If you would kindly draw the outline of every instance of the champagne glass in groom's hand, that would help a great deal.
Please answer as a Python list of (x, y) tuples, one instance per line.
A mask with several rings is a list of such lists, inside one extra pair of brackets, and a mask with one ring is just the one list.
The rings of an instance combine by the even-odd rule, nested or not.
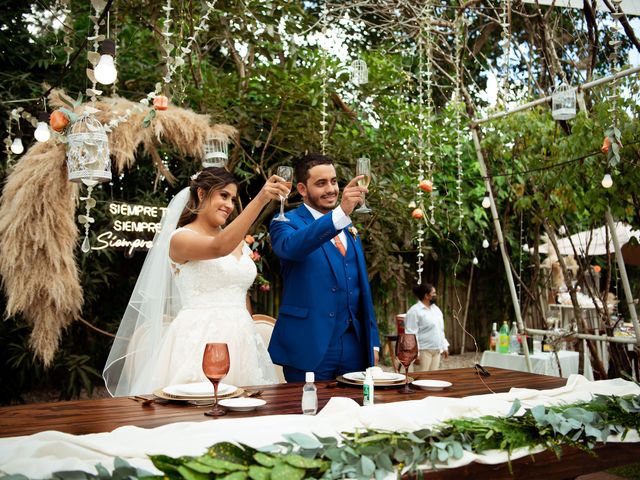
[(405, 333), (398, 335), (396, 343), (396, 357), (401, 364), (405, 367), (405, 386), (400, 391), (400, 393), (413, 393), (414, 391), (408, 385), (408, 370), (410, 365), (418, 357), (418, 348), (416, 335)]
[[(276, 175), (280, 176), (284, 181), (290, 192), (292, 187), (293, 173), (293, 168), (288, 166), (279, 166), (277, 170)], [(279, 221), (283, 221), (288, 222), (289, 220), (284, 213), (284, 204), (287, 197), (281, 196), (280, 199), (280, 213), (272, 220)]]
[(226, 414), (226, 410), (218, 404), (218, 386), (221, 379), (228, 373), (230, 366), (230, 358), (227, 343), (207, 343), (203, 355), (202, 366), (204, 374), (212, 383), (214, 387), (214, 404), (211, 410), (204, 413), (208, 416), (221, 416)]
[[(371, 175), (370, 160), (365, 157), (361, 158), (358, 158), (356, 164), (356, 176), (364, 176), (358, 181), (358, 185), (362, 187), (368, 188), (371, 180)], [(372, 210), (366, 205), (365, 195), (362, 193), (363, 204), (354, 212), (359, 213), (371, 213)]]

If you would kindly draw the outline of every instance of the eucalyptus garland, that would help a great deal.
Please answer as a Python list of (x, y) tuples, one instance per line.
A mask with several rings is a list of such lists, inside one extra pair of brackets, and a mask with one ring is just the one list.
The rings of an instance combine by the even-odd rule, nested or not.
[[(526, 410), (523, 415), (515, 416), (522, 406), (517, 399), (507, 417), (486, 416), (478, 418), (451, 419), (434, 429), (426, 429), (410, 432), (363, 430), (342, 434), (341, 438), (312, 436), (304, 434), (285, 435), (286, 440), (259, 450), (246, 445), (223, 442), (212, 445), (204, 455), (196, 457), (186, 456), (175, 458), (163, 455), (150, 456), (154, 466), (164, 473), (163, 478), (194, 480), (223, 479), (284, 480), (310, 478), (337, 479), (343, 478), (380, 479), (428, 465), (447, 464), (449, 460), (458, 459), (467, 451), (479, 454), (494, 449), (506, 451), (511, 455), (516, 449), (542, 447), (554, 451), (559, 457), (563, 446), (576, 447), (590, 454), (597, 442), (605, 442), (610, 435), (621, 435), (623, 441), (628, 431), (640, 429), (640, 395), (614, 396), (596, 395), (592, 401), (552, 407), (538, 406)], [(148, 478), (154, 475), (131, 466), (123, 459), (116, 459), (113, 472), (109, 473), (102, 465), (96, 466), (98, 474), (74, 471), (54, 473), (52, 477), (63, 480), (103, 480), (131, 478)], [(0, 480), (26, 480), (24, 475), (10, 475)]]

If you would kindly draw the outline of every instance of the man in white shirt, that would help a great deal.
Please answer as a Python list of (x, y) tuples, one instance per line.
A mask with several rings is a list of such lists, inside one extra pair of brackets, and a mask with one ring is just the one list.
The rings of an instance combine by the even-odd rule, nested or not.
[(405, 333), (416, 333), (419, 350), (419, 356), (415, 364), (420, 366), (413, 370), (429, 371), (438, 369), (441, 355), (447, 358), (449, 343), (445, 337), (443, 316), (442, 312), (436, 304), (436, 289), (430, 283), (415, 285), (413, 292), (419, 300), (407, 311), (405, 322)]

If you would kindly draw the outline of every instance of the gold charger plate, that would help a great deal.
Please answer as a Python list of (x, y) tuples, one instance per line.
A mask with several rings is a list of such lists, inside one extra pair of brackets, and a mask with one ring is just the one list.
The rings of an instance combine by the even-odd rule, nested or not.
[[(401, 379), (403, 380), (393, 382), (385, 381), (374, 380), (374, 386), (379, 387), (400, 387), (405, 385), (405, 379)], [(364, 382), (355, 381), (347, 379), (341, 375), (335, 378), (338, 382), (350, 385), (362, 386)], [(406, 378), (408, 378), (408, 382), (411, 383), (414, 379), (410, 376)]]
[[(195, 396), (185, 396), (169, 394), (165, 392), (161, 389), (158, 389), (152, 393), (155, 396), (162, 399), (174, 401), (190, 401), (194, 400), (196, 401), (209, 400), (213, 401), (213, 395)], [(240, 397), (246, 392), (238, 386), (236, 390), (224, 395), (219, 394), (217, 399), (224, 399)]]

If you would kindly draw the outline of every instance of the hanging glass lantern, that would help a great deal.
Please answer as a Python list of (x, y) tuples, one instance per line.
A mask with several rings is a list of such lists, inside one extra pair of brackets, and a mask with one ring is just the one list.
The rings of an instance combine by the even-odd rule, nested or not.
[(356, 85), (362, 85), (368, 83), (368, 69), (367, 65), (365, 61), (361, 59), (357, 59), (351, 64), (350, 71), (350, 81)]
[(95, 206), (96, 202), (91, 196), (93, 188), (97, 183), (110, 181), (112, 177), (108, 138), (103, 126), (92, 114), (85, 112), (68, 127), (67, 140), (67, 162), (69, 181), (86, 184), (88, 188), (87, 197), (79, 197), (85, 204), (85, 214), (77, 216), (79, 223), (83, 225), (85, 230), (85, 237), (80, 250), (87, 254), (91, 248), (89, 240), (89, 229), (94, 220), (90, 215), (90, 209)]
[(561, 83), (554, 91), (552, 95), (552, 116), (554, 120), (566, 120), (573, 119), (576, 115), (576, 93), (575, 89), (564, 83)]
[(210, 134), (204, 145), (204, 157), (202, 162), (203, 168), (214, 167), (225, 167), (228, 159), (228, 139)]

